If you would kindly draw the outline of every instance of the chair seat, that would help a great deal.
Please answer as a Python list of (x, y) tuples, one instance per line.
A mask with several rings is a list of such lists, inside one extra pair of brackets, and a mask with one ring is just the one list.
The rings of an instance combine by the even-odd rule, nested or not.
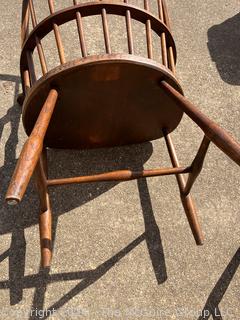
[(153, 140), (162, 137), (164, 128), (171, 132), (178, 126), (183, 114), (180, 108), (176, 106), (175, 102), (168, 97), (159, 86), (159, 82), (164, 79), (182, 94), (182, 89), (172, 73), (162, 65), (148, 59), (126, 54), (111, 54), (78, 59), (64, 64), (50, 71), (36, 82), (30, 90), (25, 100), (23, 108), (23, 122), (26, 133), (30, 134), (40, 111), (50, 89), (55, 87), (59, 93), (59, 97), (44, 142), (47, 147), (58, 148), (77, 149), (103, 147), (109, 147), (137, 143)]

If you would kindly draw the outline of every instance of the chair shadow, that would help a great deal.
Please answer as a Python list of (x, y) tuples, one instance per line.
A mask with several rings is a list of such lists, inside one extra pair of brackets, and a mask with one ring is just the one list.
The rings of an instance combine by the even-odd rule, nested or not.
[[(21, 220), (16, 208), (10, 210), (5, 204), (3, 198), (6, 190), (5, 187), (9, 181), (9, 176), (12, 172), (15, 164), (16, 154), (16, 149), (18, 142), (18, 131), (21, 113), (21, 108), (17, 105), (16, 101), (20, 85), (20, 77), (6, 74), (0, 74), (0, 79), (3, 91), (10, 92), (8, 91), (13, 91), (13, 105), (8, 110), (6, 114), (0, 120), (0, 140), (2, 136), (5, 126), (10, 125), (10, 133), (5, 145), (4, 156), (4, 164), (0, 171), (0, 178), (1, 182), (0, 187), (0, 202), (2, 207), (0, 221), (0, 235), (4, 229), (8, 229), (11, 224), (11, 228), (12, 238), (10, 248), (0, 255), (0, 262), (1, 262), (8, 257), (10, 266), (18, 265), (17, 269), (13, 267), (9, 268), (9, 283), (10, 291), (15, 293), (10, 295), (10, 303), (14, 304), (21, 300), (22, 296), (21, 290), (18, 289), (18, 280), (21, 279), (24, 273), (25, 259), (25, 244), (24, 231)], [(16, 252), (21, 254), (17, 256)]]
[[(240, 86), (240, 61), (239, 57), (240, 45), (240, 36), (239, 32), (240, 24), (240, 13), (236, 14), (236, 15), (217, 25), (212, 26), (208, 31), (208, 48), (212, 59), (216, 64), (217, 69), (223, 81), (231, 85)], [(239, 248), (224, 271), (209, 296), (198, 320), (209, 319), (210, 315), (214, 320), (219, 319), (223, 319), (219, 305), (223, 297), (229, 286), (231, 281), (239, 266), (240, 262), (240, 248)]]
[[(0, 75), (0, 80), (4, 82), (15, 83), (14, 103), (5, 116), (0, 119), (0, 139), (5, 125), (10, 124), (11, 131), (5, 146), (5, 153), (4, 164), (0, 170), (1, 183), (0, 201), (3, 208), (0, 218), (0, 234), (12, 233), (10, 248), (0, 255), (0, 263), (7, 258), (9, 259), (9, 280), (0, 281), (0, 290), (8, 289), (10, 294), (10, 305), (14, 305), (20, 302), (23, 296), (23, 290), (27, 288), (35, 288), (31, 310), (44, 310), (44, 298), (48, 283), (59, 281), (81, 280), (76, 286), (51, 306), (47, 310), (57, 310), (79, 293), (102, 277), (117, 263), (140, 243), (146, 241), (149, 254), (152, 264), (157, 283), (160, 284), (167, 280), (167, 275), (163, 249), (160, 232), (153, 213), (150, 196), (146, 179), (138, 180), (138, 187), (145, 227), (145, 232), (112, 257), (94, 269), (81, 271), (55, 274), (50, 274), (49, 270), (39, 268), (38, 274), (24, 276), (25, 266), (26, 244), (24, 233), (25, 228), (38, 224), (38, 212), (36, 208), (37, 196), (31, 183), (21, 204), (16, 207), (8, 207), (4, 201), (4, 196), (16, 163), (16, 150), (18, 142), (18, 131), (21, 114), (21, 108), (15, 103), (19, 92), (20, 78), (15, 76), (5, 75)], [(94, 172), (98, 172), (128, 168), (134, 170), (142, 169), (144, 164), (153, 153), (151, 142), (142, 144), (104, 150), (68, 151), (50, 150), (48, 154), (51, 174), (56, 178), (59, 174), (63, 177), (73, 175), (77, 172), (83, 174), (89, 173), (89, 168), (94, 168)], [(51, 196), (53, 211), (53, 244), (57, 227), (58, 216), (82, 205), (106, 192), (118, 184), (117, 182), (105, 182), (98, 184), (74, 185), (55, 189)], [(39, 315), (30, 313), (30, 319), (39, 319)]]
[(240, 47), (240, 37), (239, 33), (240, 25), (240, 12), (234, 16), (228, 19), (220, 24), (212, 26), (208, 31), (208, 48), (212, 59), (216, 64), (217, 69), (223, 81), (224, 81), (232, 85), (240, 85), (240, 61), (239, 57)]
[(198, 320), (205, 320), (209, 319), (210, 316), (212, 316), (213, 320), (222, 320), (223, 316), (219, 307), (219, 305), (231, 282), (234, 276), (237, 271), (240, 264), (240, 248), (238, 248), (238, 249), (231, 260), (219, 279), (209, 296)]

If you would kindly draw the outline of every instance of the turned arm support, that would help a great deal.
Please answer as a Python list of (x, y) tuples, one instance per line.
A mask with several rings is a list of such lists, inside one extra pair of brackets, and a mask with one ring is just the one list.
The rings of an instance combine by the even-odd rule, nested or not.
[(55, 89), (51, 89), (39, 115), (37, 120), (31, 133), (24, 145), (19, 158), (14, 172), (7, 192), (6, 199), (9, 204), (15, 204), (21, 201), (23, 196), (25, 192), (31, 177), (38, 162), (43, 148), (43, 143), (45, 135), (51, 119), (51, 117), (55, 107), (58, 95), (58, 93)]
[(192, 103), (180, 93), (176, 90), (169, 84), (165, 81), (161, 81), (160, 85), (168, 96), (173, 99), (182, 110), (200, 127), (208, 138), (210, 140), (220, 149), (235, 162), (240, 166), (240, 144), (226, 131), (196, 108), (196, 106)]

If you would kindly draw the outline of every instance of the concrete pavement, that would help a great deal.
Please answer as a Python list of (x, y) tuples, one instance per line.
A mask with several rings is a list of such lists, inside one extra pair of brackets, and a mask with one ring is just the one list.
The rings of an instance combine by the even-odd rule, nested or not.
[[(116, 319), (192, 319), (221, 319), (209, 316), (210, 312), (222, 315), (223, 320), (237, 320), (240, 316), (239, 299), (240, 271), (239, 232), (240, 218), (239, 209), (240, 197), (239, 193), (240, 181), (239, 168), (212, 144), (206, 159), (203, 171), (192, 191), (206, 239), (203, 247), (196, 247), (180, 201), (175, 177), (162, 177), (146, 180), (117, 183), (108, 183), (63, 187), (52, 190), (51, 195), (54, 217), (54, 253), (50, 275), (45, 274), (39, 269), (38, 198), (31, 183), (23, 202), (17, 207), (8, 207), (4, 202), (4, 195), (21, 148), (26, 138), (20, 119), (20, 109), (16, 103), (16, 96), (19, 91), (20, 17), (21, 1), (8, 2), (0, 0), (0, 128), (1, 136), (0, 169), (1, 177), (0, 200), (0, 319), (25, 319), (44, 318), (43, 310), (48, 309), (48, 319), (88, 319), (93, 320)], [(240, 25), (239, 0), (220, 0), (192, 1), (167, 0), (178, 52), (177, 73), (186, 95), (199, 106), (202, 111), (229, 131), (240, 141), (239, 121), (240, 117)], [(170, 165), (164, 141), (160, 140), (138, 146), (109, 150), (76, 152), (51, 150), (49, 154), (52, 176), (66, 176), (90, 172), (90, 167), (99, 172), (104, 170), (144, 164), (145, 168)], [(173, 135), (181, 163), (186, 165), (191, 161), (201, 141), (202, 132), (186, 116)], [(71, 35), (66, 35), (63, 40), (70, 46), (72, 55), (78, 55), (78, 49), (71, 41)], [(88, 39), (93, 53), (103, 44), (95, 41), (90, 33)], [(96, 26), (95, 36), (100, 37), (101, 31), (97, 21), (92, 20), (88, 24)], [(144, 40), (138, 38), (138, 52), (144, 52)], [(121, 35), (116, 33), (116, 44), (123, 42)], [(57, 61), (53, 54), (50, 58), (52, 66)], [(57, 49), (49, 45), (49, 53)], [(43, 16), (47, 12), (40, 10)], [(136, 25), (135, 30), (142, 30)], [(65, 3), (61, 0), (59, 6)]]

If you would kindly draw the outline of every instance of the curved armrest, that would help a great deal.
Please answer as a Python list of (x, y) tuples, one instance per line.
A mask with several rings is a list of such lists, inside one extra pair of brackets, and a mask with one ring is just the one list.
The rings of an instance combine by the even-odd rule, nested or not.
[(227, 131), (223, 129), (217, 124), (197, 109), (197, 107), (165, 81), (161, 81), (160, 85), (164, 90), (167, 95), (172, 98), (183, 111), (200, 127), (208, 138), (220, 149), (228, 156), (240, 166), (240, 145)]

